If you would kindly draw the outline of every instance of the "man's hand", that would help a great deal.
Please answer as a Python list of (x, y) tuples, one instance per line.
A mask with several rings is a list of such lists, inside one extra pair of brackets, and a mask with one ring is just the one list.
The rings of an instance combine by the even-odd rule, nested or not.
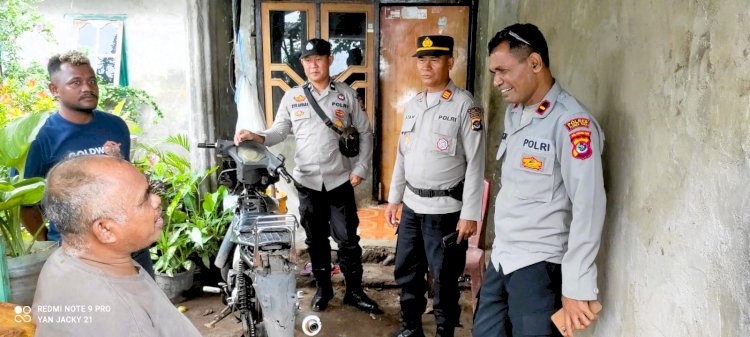
[(237, 132), (234, 136), (234, 141), (235, 145), (239, 145), (242, 141), (249, 140), (257, 142), (262, 144), (265, 140), (265, 138), (248, 130), (242, 129), (241, 130)]
[(590, 309), (588, 301), (584, 300), (578, 300), (572, 299), (562, 296), (562, 302), (564, 311), (565, 331), (564, 329), (565, 336), (574, 337), (574, 330), (580, 330), (584, 329), (590, 325), (592, 321), (596, 319), (597, 315), (593, 313)]
[(385, 211), (385, 217), (386, 223), (388, 223), (391, 227), (396, 228), (399, 224), (399, 220), (396, 216), (398, 209), (398, 208), (400, 204), (393, 203), (389, 203)]
[(103, 145), (103, 150), (106, 155), (113, 156), (118, 158), (122, 158), (123, 156), (120, 150), (120, 148), (121, 144), (113, 141), (106, 141)]
[(458, 234), (457, 239), (457, 243), (464, 240), (468, 240), (472, 235), (476, 233), (477, 225), (477, 221), (464, 219), (460, 219), (457, 226)]
[(358, 176), (354, 174), (351, 174), (350, 177), (350, 182), (353, 187), (355, 187), (359, 185), (363, 179), (363, 178)]

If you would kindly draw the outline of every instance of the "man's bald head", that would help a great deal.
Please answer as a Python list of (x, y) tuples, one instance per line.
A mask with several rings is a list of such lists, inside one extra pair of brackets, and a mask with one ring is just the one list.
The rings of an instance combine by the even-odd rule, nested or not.
[(109, 156), (83, 156), (65, 160), (54, 166), (48, 175), (45, 192), (42, 202), (44, 213), (49, 221), (56, 225), (66, 243), (75, 248), (82, 250), (86, 248), (85, 239), (91, 228), (91, 224), (98, 219), (109, 218), (122, 225), (127, 219), (118, 199), (116, 179), (118, 169), (127, 166), (133, 169), (131, 164), (125, 160)]

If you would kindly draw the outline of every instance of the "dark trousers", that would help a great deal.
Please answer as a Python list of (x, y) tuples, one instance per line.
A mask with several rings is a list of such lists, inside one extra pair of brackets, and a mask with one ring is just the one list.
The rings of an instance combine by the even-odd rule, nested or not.
[(488, 266), (483, 285), (480, 291), (473, 326), (473, 337), (480, 337), (561, 336), (549, 318), (558, 309), (562, 307), (561, 298), (561, 274), (560, 265), (547, 262), (540, 262), (515, 271), (507, 275), (503, 273), (502, 268), (498, 271), (491, 262)]
[[(300, 185), (296, 186), (299, 193), (301, 223), (306, 233), (306, 242), (312, 265), (314, 271), (318, 271), (316, 278), (320, 275), (330, 275), (331, 265), (331, 249), (329, 241), (329, 236), (333, 237), (339, 248), (338, 256), (341, 269), (347, 279), (347, 288), (354, 286), (361, 286), (362, 265), (361, 260), (362, 250), (359, 244), (360, 237), (356, 234), (359, 222), (355, 200), (354, 189), (348, 181), (328, 192), (324, 186), (322, 191), (316, 191)], [(359, 278), (359, 284), (349, 284), (352, 276)], [(357, 283), (356, 279), (353, 283)]]
[(446, 329), (452, 329), (458, 324), (460, 315), (458, 279), (464, 269), (468, 244), (465, 239), (461, 244), (443, 248), (442, 238), (456, 230), (460, 212), (445, 214), (417, 214), (404, 203), (398, 231), (395, 266), (395, 281), (401, 288), (400, 304), (402, 318), (405, 324), (411, 327), (421, 326), (421, 315), (425, 312), (427, 287), (426, 274), (428, 270), (433, 274), (433, 307), (437, 325)]

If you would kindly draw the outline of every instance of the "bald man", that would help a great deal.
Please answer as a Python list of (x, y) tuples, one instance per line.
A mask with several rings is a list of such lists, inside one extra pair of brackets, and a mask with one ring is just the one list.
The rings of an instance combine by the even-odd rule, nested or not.
[(55, 223), (62, 237), (62, 247), (53, 253), (45, 264), (39, 277), (33, 305), (37, 327), (36, 336), (101, 336), (105, 330), (108, 336), (201, 336), (198, 331), (187, 318), (176, 309), (140, 264), (131, 258), (132, 253), (150, 246), (160, 235), (163, 224), (161, 213), (161, 199), (152, 192), (146, 177), (127, 161), (110, 156), (97, 155), (77, 157), (63, 161), (52, 168), (47, 177), (47, 186), (42, 203), (45, 214), (50, 221)]

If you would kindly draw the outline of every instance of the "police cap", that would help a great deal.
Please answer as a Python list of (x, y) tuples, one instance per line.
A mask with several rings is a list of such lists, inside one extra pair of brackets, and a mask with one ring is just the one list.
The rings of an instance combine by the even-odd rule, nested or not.
[(417, 47), (416, 52), (413, 57), (446, 55), (453, 56), (453, 51), (454, 41), (452, 37), (443, 35), (430, 35), (426, 36), (420, 36), (417, 40)]
[(302, 49), (300, 59), (311, 55), (331, 55), (331, 46), (329, 42), (322, 39), (314, 38), (307, 41), (308, 42), (302, 46)]

